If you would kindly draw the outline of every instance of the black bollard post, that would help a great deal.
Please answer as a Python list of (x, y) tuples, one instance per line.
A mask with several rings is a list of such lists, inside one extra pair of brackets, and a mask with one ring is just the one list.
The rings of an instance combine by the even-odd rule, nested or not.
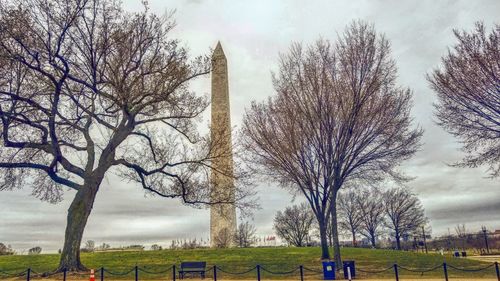
[(213, 280), (216, 281), (217, 281), (217, 268), (215, 264), (213, 267), (213, 272), (214, 270), (213, 275)]
[(303, 267), (301, 264), (299, 268), (300, 268), (300, 277), (301, 279), (299, 280), (304, 281), (303, 268)]
[(394, 264), (394, 270), (396, 281), (399, 281), (398, 267), (397, 264)]
[(67, 274), (67, 270), (65, 267), (63, 270), (63, 281), (66, 281)]
[(445, 281), (448, 281), (448, 276), (447, 265), (444, 261), (443, 266), (443, 268), (445, 277)]
[(176, 281), (176, 267), (174, 263), (173, 268), (173, 281)]
[(135, 269), (135, 281), (138, 281), (139, 277), (138, 275), (139, 275), (138, 271), (138, 267), (136, 264)]
[(498, 262), (495, 262), (495, 265), (496, 273), (498, 281), (500, 281), (500, 273), (499, 266)]
[(104, 281), (104, 267), (101, 267), (100, 270), (100, 281)]
[(27, 271), (27, 275), (26, 280), (29, 281), (30, 281), (30, 278), (31, 268), (28, 268)]
[(260, 265), (257, 265), (257, 280), (260, 281), (261, 279)]

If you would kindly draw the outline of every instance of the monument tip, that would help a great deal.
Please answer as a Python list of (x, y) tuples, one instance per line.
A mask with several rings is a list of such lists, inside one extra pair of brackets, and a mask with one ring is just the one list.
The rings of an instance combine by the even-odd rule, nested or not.
[(219, 40), (215, 48), (213, 53), (213, 57), (218, 56), (224, 56), (225, 58), (225, 55), (220, 42)]

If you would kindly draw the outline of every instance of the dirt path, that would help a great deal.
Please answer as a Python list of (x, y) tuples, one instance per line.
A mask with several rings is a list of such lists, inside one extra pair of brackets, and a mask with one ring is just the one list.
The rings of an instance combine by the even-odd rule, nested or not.
[(500, 262), (500, 255), (493, 255), (489, 256), (471, 256), (468, 258), (472, 259), (487, 262), (491, 262), (489, 263), (496, 262)]
[[(476, 279), (468, 278), (449, 278), (449, 281), (499, 281), (495, 278), (474, 278)], [(405, 278), (399, 278), (400, 281), (444, 281), (444, 278), (432, 278), (428, 279), (424, 278), (409, 279)], [(387, 281), (394, 280), (394, 278), (388, 278), (386, 279), (355, 279), (353, 280), (368, 281)], [(216, 279), (219, 281), (256, 281), (256, 279)], [(262, 279), (262, 281), (298, 281), (300, 280), (294, 279)], [(61, 279), (55, 279), (37, 278), (31, 280), (35, 281), (61, 281)], [(185, 281), (212, 281), (211, 278), (202, 279), (198, 279), (186, 278)], [(21, 278), (11, 278), (9, 279), (0, 279), (0, 280), (11, 281), (21, 281), (27, 279)], [(106, 278), (106, 281), (131, 281), (127, 279), (110, 279)], [(69, 277), (65, 280), (70, 281), (78, 281), (89, 280), (87, 279), (74, 279)], [(170, 280), (159, 279), (149, 280), (145, 280), (141, 279), (140, 281), (172, 281)], [(304, 279), (304, 281), (322, 281), (324, 280), (318, 279)], [(96, 281), (100, 281), (97, 278)], [(343, 279), (337, 279), (340, 280), (345, 280)], [(176, 279), (180, 281), (182, 280)]]

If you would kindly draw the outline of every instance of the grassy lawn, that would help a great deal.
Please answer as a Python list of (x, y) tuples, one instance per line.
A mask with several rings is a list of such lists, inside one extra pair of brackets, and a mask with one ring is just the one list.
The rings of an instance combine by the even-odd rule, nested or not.
[[(289, 279), (300, 280), (299, 270), (289, 274), (281, 275), (272, 274), (266, 271), (279, 272), (291, 271), (301, 265), (313, 271), (304, 270), (305, 280), (321, 279), (321, 275), (315, 272), (321, 270), (320, 249), (316, 248), (283, 248), (210, 249), (111, 252), (83, 253), (81, 259), (87, 267), (97, 269), (103, 267), (108, 271), (104, 276), (108, 279), (134, 279), (134, 271), (122, 276), (112, 276), (111, 273), (120, 273), (132, 270), (135, 265), (142, 269), (138, 277), (143, 280), (171, 280), (172, 270), (159, 274), (147, 273), (165, 271), (175, 263), (178, 267), (181, 261), (206, 261), (209, 269), (215, 264), (223, 270), (234, 272), (241, 272), (260, 264), (262, 268), (261, 275), (262, 279)], [(371, 274), (359, 271), (379, 271), (390, 267), (395, 263), (403, 267), (414, 270), (430, 268), (441, 265), (445, 260), (448, 265), (460, 268), (475, 269), (485, 267), (491, 264), (475, 260), (455, 258), (436, 254), (427, 254), (386, 250), (363, 249), (357, 248), (344, 248), (342, 252), (343, 260), (355, 260), (358, 277), (363, 279), (394, 278), (394, 272), (392, 268), (383, 273)], [(59, 257), (58, 253), (26, 256), (0, 256), (0, 270), (11, 272), (21, 272), (30, 266), (35, 273), (49, 272), (57, 267)], [(496, 278), (495, 266), (479, 272), (463, 272), (449, 267), (449, 278)], [(411, 272), (404, 269), (399, 269), (400, 279), (431, 278), (444, 279), (443, 269), (440, 267), (433, 271), (422, 273)], [(219, 279), (256, 279), (256, 270), (240, 275), (227, 274), (218, 269), (217, 275)], [(212, 277), (213, 272), (208, 272), (206, 277)], [(82, 275), (81, 279), (87, 279), (89, 275)], [(99, 281), (99, 271), (95, 277)], [(71, 279), (78, 277), (73, 275)]]

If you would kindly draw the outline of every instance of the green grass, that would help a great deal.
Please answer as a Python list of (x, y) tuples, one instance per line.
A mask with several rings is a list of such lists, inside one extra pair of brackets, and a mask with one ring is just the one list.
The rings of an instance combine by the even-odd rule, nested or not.
[[(175, 263), (178, 267), (181, 261), (206, 261), (210, 269), (215, 264), (222, 269), (234, 272), (243, 271), (259, 264), (264, 268), (273, 271), (289, 271), (301, 265), (314, 270), (321, 270), (320, 248), (290, 248), (282, 247), (281, 248), (213, 249), (173, 250), (82, 253), (82, 261), (87, 267), (96, 269), (103, 267), (112, 272), (124, 272), (132, 269), (136, 265), (143, 269), (156, 272), (164, 270)], [(430, 268), (441, 264), (445, 261), (450, 265), (461, 268), (481, 268), (490, 264), (474, 260), (454, 258), (435, 254), (427, 254), (387, 250), (362, 249), (358, 248), (343, 248), (342, 253), (343, 260), (355, 260), (357, 269), (375, 271), (389, 268), (395, 263), (404, 267), (415, 269)], [(0, 256), (0, 270), (11, 272), (19, 272), (29, 267), (35, 272), (49, 272), (57, 267), (59, 254), (41, 254), (43, 255)], [(458, 271), (450, 268), (449, 273), (450, 278), (496, 278), (495, 268), (491, 267), (487, 270), (471, 273)], [(441, 267), (433, 271), (422, 274), (399, 269), (401, 278), (443, 278), (443, 271)], [(298, 271), (287, 275), (274, 275), (262, 270), (262, 279), (293, 279), (300, 280)], [(357, 271), (359, 278), (394, 278), (394, 272), (392, 268), (385, 272), (377, 274), (369, 274)], [(233, 276), (218, 271), (218, 277), (224, 279), (256, 279), (256, 270), (246, 274)], [(172, 275), (171, 271), (156, 275), (140, 272), (140, 279), (170, 280)], [(320, 279), (321, 275), (305, 270), (306, 279)], [(114, 276), (113, 279), (126, 279), (133, 280), (135, 274), (132, 272), (124, 276)], [(110, 274), (106, 273), (105, 277), (110, 279)], [(208, 272), (207, 276), (212, 276), (212, 272)], [(88, 278), (88, 274), (81, 277)]]

